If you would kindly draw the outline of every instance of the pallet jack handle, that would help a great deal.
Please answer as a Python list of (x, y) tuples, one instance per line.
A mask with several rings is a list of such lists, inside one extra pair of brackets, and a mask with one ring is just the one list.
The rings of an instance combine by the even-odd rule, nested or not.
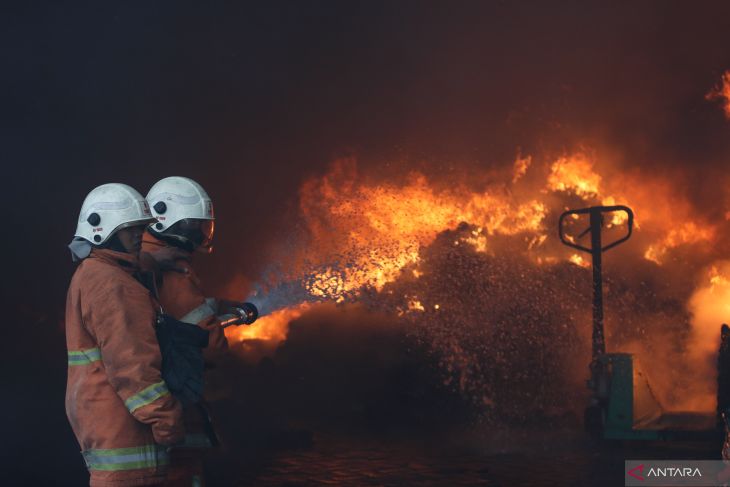
[[(604, 252), (626, 241), (631, 237), (633, 229), (634, 213), (629, 207), (622, 205), (614, 206), (597, 206), (574, 210), (568, 210), (561, 214), (559, 221), (559, 235), (562, 243), (570, 247), (589, 253), (594, 254), (594, 248), (600, 249), (600, 253)], [(592, 246), (591, 248), (581, 246), (569, 240), (565, 232), (564, 221), (568, 216), (587, 214), (590, 215), (591, 226), (585, 231), (579, 235), (579, 238), (590, 232), (594, 237), (594, 233), (598, 235), (598, 244), (596, 247), (592, 237)], [(627, 213), (627, 234), (622, 238), (617, 240), (606, 246), (601, 246), (600, 230), (603, 223), (603, 214), (621, 211)]]
[[(607, 251), (628, 240), (632, 236), (634, 217), (633, 211), (628, 206), (618, 205), (616, 206), (600, 206), (566, 211), (559, 217), (559, 237), (563, 244), (581, 251), (590, 253), (592, 257), (593, 283), (593, 321), (591, 375), (589, 386), (599, 398), (607, 394), (601, 359), (605, 352), (602, 276), (602, 253)], [(609, 244), (604, 246), (602, 242), (602, 231), (605, 213), (623, 212), (627, 214), (627, 232), (625, 236)], [(590, 226), (575, 238), (569, 237), (565, 231), (565, 219), (569, 217), (577, 217), (588, 213), (590, 217)], [(590, 232), (591, 242), (591, 247), (585, 247), (578, 244), (577, 240), (584, 236)]]

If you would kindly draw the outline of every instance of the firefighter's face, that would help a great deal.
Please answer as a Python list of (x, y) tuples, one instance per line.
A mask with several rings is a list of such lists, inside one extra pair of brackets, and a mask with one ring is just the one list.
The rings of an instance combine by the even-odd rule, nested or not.
[(143, 224), (125, 228), (118, 230), (117, 234), (119, 241), (128, 253), (136, 255), (141, 250), (142, 238), (146, 225)]

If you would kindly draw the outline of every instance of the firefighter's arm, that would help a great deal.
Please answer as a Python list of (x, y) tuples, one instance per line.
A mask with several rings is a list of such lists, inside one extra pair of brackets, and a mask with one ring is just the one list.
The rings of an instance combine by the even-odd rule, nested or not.
[(95, 336), (101, 352), (101, 356), (109, 381), (129, 411), (138, 421), (150, 425), (156, 442), (165, 445), (171, 445), (182, 441), (184, 434), (181, 405), (170, 393), (161, 376), (161, 355), (154, 328), (155, 313), (147, 291), (141, 286), (134, 288), (111, 282), (107, 285), (94, 288), (88, 298), (89, 331)]
[(185, 315), (181, 320), (187, 323), (196, 324), (209, 332), (209, 337), (208, 346), (203, 349), (203, 354), (206, 361), (214, 363), (222, 359), (225, 353), (228, 349), (228, 344), (220, 321), (217, 315), (217, 302), (212, 298), (207, 298), (198, 306)]
[(182, 262), (179, 266), (184, 267), (188, 278), (183, 281), (186, 285), (185, 294), (193, 295), (198, 297), (198, 306), (188, 312), (181, 320), (188, 323), (196, 324), (209, 332), (209, 344), (204, 350), (205, 359), (212, 359), (217, 358), (223, 353), (228, 350), (228, 344), (223, 329), (220, 325), (219, 318), (221, 305), (218, 299), (205, 297), (201, 288), (199, 279), (193, 268), (187, 262)]

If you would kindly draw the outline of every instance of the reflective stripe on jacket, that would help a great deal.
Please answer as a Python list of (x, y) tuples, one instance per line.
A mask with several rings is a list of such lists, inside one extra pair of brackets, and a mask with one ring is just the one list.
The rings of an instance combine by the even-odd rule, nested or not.
[(122, 471), (147, 468), (155, 468), (169, 463), (168, 455), (164, 446), (152, 444), (137, 447), (110, 449), (93, 449), (84, 451), (83, 456), (87, 466), (90, 470), (111, 471)]
[(156, 484), (164, 480), (168, 459), (163, 445), (175, 444), (183, 439), (182, 410), (178, 401), (169, 392), (160, 374), (161, 358), (154, 327), (156, 315), (155, 305), (147, 289), (135, 279), (136, 259), (127, 254), (104, 249), (95, 249), (76, 269), (69, 288), (66, 311), (66, 331), (68, 359), (68, 376), (66, 396), (66, 412), (90, 472), (92, 486), (131, 486)]

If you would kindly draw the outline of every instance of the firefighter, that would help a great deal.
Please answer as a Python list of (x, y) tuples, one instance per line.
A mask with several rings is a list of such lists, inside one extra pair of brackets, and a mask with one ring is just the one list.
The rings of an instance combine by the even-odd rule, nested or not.
[(128, 185), (113, 183), (100, 186), (90, 192), (82, 206), (74, 239), (69, 246), (74, 260), (80, 263), (73, 276), (68, 290), (65, 322), (68, 354), (68, 375), (65, 403), (68, 419), (82, 450), (92, 487), (160, 485), (164, 481), (169, 460), (166, 447), (181, 442), (184, 437), (181, 404), (170, 393), (161, 376), (161, 356), (155, 332), (157, 305), (149, 291), (139, 280), (138, 256), (145, 227), (155, 221), (144, 198)]
[[(199, 326), (210, 332), (208, 346), (203, 351), (207, 362), (214, 362), (222, 358), (228, 347), (218, 316), (224, 315), (233, 302), (206, 297), (202, 290), (201, 283), (191, 264), (195, 253), (211, 253), (214, 228), (213, 202), (203, 188), (195, 181), (182, 177), (167, 177), (157, 182), (149, 191), (146, 199), (158, 221), (149, 226), (143, 240), (143, 253), (162, 263), (173, 254), (175, 267), (162, 266), (162, 278), (158, 280), (158, 294), (161, 304), (168, 314), (181, 321)], [(203, 485), (203, 454), (217, 442), (205, 405), (202, 401), (198, 404), (185, 404), (186, 443), (172, 451), (170, 484)], [(170, 249), (176, 249), (176, 255)]]
[(147, 201), (157, 221), (149, 226), (143, 238), (142, 252), (161, 264), (173, 257), (175, 265), (162, 267), (162, 277), (157, 290), (161, 304), (168, 314), (182, 321), (202, 326), (210, 332), (208, 355), (227, 350), (227, 343), (222, 329), (213, 318), (231, 302), (204, 297), (200, 281), (190, 264), (195, 253), (212, 253), (212, 241), (214, 230), (213, 202), (203, 188), (193, 180), (182, 177), (168, 177), (157, 182), (148, 192)]

